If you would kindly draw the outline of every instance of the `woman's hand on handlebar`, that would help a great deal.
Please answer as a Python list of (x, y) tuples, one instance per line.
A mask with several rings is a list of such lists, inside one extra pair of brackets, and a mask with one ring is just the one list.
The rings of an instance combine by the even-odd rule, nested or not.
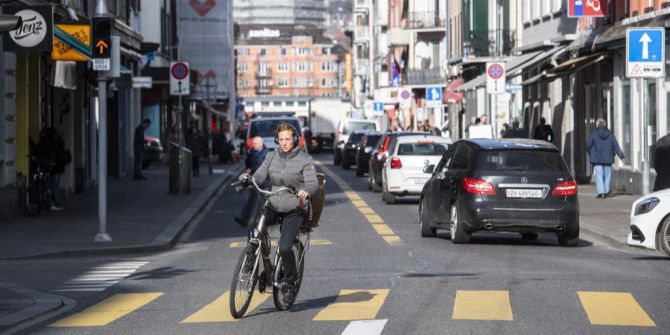
[(306, 199), (309, 195), (310, 194), (306, 191), (304, 190), (300, 190), (295, 194), (298, 194), (296, 195), (302, 199)]
[(250, 173), (246, 172), (243, 172), (238, 178), (239, 181), (243, 182), (247, 182), (251, 177)]

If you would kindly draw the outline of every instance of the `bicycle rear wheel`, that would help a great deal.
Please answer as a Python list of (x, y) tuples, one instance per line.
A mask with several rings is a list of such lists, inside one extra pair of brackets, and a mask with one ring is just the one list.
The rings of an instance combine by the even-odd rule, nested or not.
[[(294, 256), (296, 261), (297, 275), (297, 279), (295, 285), (295, 295), (293, 300), (286, 303), (284, 301), (284, 292), (278, 287), (273, 288), (273, 300), (276, 308), (281, 311), (289, 309), (294, 303), (299, 291), (301, 284), (303, 275), (305, 259), (303, 255), (304, 247), (301, 241), (296, 240), (293, 245)], [(279, 256), (274, 277), (274, 283), (282, 283), (284, 278), (284, 274), (281, 257)]]
[(229, 302), (231, 314), (234, 318), (238, 319), (242, 317), (248, 309), (254, 290), (257, 280), (258, 262), (258, 258), (256, 254), (257, 246), (249, 244), (244, 250), (241, 255), (236, 266), (230, 290), (230, 298)]

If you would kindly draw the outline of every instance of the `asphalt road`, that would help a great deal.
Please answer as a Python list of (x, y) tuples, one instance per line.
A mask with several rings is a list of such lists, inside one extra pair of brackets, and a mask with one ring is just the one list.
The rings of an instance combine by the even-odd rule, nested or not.
[[(452, 245), (445, 230), (436, 238), (420, 238), (416, 199), (401, 199), (397, 205), (384, 205), (379, 194), (367, 191), (366, 178), (356, 178), (354, 172), (331, 166), (331, 155), (321, 155), (322, 167), (328, 173), (327, 200), (320, 227), (313, 233), (301, 290), (294, 308), (286, 312), (276, 311), (270, 295), (259, 296), (259, 304), (238, 321), (230, 320), (227, 297), (234, 266), (241, 251), (234, 243), (244, 241), (245, 229), (233, 222), (247, 196), (225, 190), (195, 228), (176, 249), (158, 254), (97, 258), (31, 261), (0, 265), (0, 270), (12, 269), (11, 275), (5, 271), (2, 279), (73, 298), (78, 302), (71, 312), (28, 329), (25, 333), (52, 334), (353, 334), (670, 334), (668, 301), (670, 297), (670, 269), (665, 258), (606, 247), (583, 235), (578, 248), (560, 248), (554, 235), (541, 235), (537, 241), (524, 241), (516, 234), (475, 234), (470, 245)], [(111, 285), (101, 290), (83, 290), (84, 286), (72, 286), (72, 279), (86, 282), (100, 278)]]

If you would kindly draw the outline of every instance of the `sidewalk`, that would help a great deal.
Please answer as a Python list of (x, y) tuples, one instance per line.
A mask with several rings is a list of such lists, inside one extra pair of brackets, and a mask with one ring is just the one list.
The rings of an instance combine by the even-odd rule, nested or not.
[(626, 243), (629, 230), (629, 219), (632, 203), (642, 195), (621, 194), (614, 191), (607, 198), (603, 199), (596, 198), (595, 185), (578, 185), (578, 191), (580, 210), (580, 230), (585, 233), (595, 234), (611, 246), (618, 248), (628, 248)]

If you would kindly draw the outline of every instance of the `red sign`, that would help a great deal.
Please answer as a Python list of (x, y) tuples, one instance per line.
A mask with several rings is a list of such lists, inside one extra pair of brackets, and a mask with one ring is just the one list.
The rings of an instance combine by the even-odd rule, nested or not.
[(504, 72), (502, 65), (498, 64), (493, 64), (489, 67), (488, 72), (489, 76), (493, 79), (499, 79), (503, 76)]
[(608, 0), (568, 0), (568, 17), (602, 17), (607, 16), (607, 10)]
[(203, 0), (205, 1), (197, 0), (190, 0), (189, 3), (200, 16), (205, 16), (211, 9), (215, 7), (217, 1), (213, 0)]

